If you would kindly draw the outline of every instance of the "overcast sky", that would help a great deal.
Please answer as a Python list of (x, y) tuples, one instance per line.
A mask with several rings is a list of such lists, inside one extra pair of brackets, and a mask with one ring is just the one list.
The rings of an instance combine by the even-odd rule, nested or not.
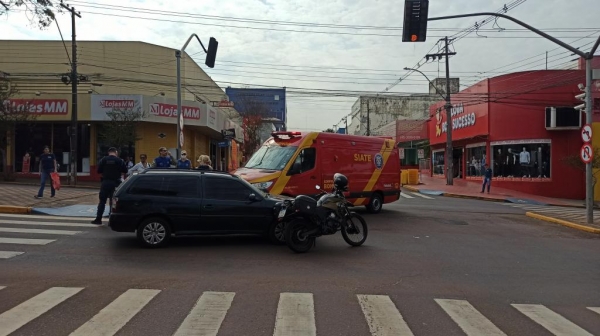
[[(427, 92), (427, 83), (421, 75), (413, 74), (394, 87), (390, 85), (406, 73), (402, 68), (415, 66), (442, 36), (456, 34), (461, 28), (468, 28), (485, 17), (430, 22), (427, 42), (421, 43), (401, 43), (401, 30), (380, 27), (401, 27), (403, 19), (403, 1), (395, 0), (278, 0), (213, 0), (191, 1), (129, 0), (84, 0), (67, 2), (83, 14), (77, 21), (77, 37), (82, 40), (127, 40), (147, 42), (180, 49), (191, 33), (197, 33), (206, 44), (212, 35), (220, 42), (215, 69), (207, 69), (201, 56), (196, 60), (219, 85), (237, 87), (259, 85), (288, 87), (288, 128), (303, 130), (322, 130), (331, 127), (347, 114), (357, 98), (332, 96), (325, 90), (344, 90), (351, 97), (351, 91), (394, 92)], [(452, 76), (461, 78), (462, 85), (499, 73), (546, 68), (545, 52), (549, 51), (548, 68), (567, 68), (575, 57), (552, 43), (526, 31), (509, 31), (520, 27), (506, 20), (501, 19), (483, 26), (479, 34), (472, 33), (457, 41), (452, 48), (458, 53), (450, 62)], [(429, 17), (484, 11), (496, 12), (506, 4), (523, 2), (507, 13), (587, 51), (600, 33), (600, 0), (430, 0)], [(61, 38), (55, 25), (41, 32), (35, 24), (30, 24), (23, 12), (15, 12), (0, 18), (1, 38), (55, 40)], [(433, 78), (444, 75), (445, 64), (433, 62), (420, 68)], [(71, 39), (70, 17), (65, 13), (57, 18), (65, 38)], [(316, 26), (315, 23), (351, 26), (370, 26), (379, 28), (359, 29)], [(191, 55), (201, 50), (197, 43), (191, 43), (187, 50)], [(278, 21), (264, 25), (255, 20)], [(298, 93), (303, 89), (311, 89), (311, 94)], [(490, 30), (500, 27), (506, 31)]]

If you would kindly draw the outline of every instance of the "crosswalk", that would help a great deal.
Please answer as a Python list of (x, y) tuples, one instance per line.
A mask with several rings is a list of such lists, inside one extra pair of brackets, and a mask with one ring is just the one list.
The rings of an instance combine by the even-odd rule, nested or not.
[[(586, 210), (583, 208), (566, 207), (552, 206), (534, 205), (528, 204), (506, 203), (501, 203), (503, 205), (522, 209), (526, 211), (533, 212), (544, 215), (569, 221), (575, 222), (586, 223)], [(594, 223), (600, 224), (600, 211), (594, 209)]]
[(421, 193), (408, 191), (402, 190), (401, 195), (402, 198), (409, 199), (413, 199), (415, 198), (420, 199), (424, 199), (431, 200), (435, 199), (435, 198)]
[(89, 223), (92, 219), (77, 217), (63, 217), (40, 215), (0, 214), (0, 260), (5, 259), (10, 259), (22, 255), (26, 252), (27, 247), (48, 245), (63, 237), (81, 234), (88, 230), (96, 229), (97, 227)]
[[(69, 331), (71, 336), (87, 336), (125, 334), (122, 330), (136, 316), (146, 309), (156, 312), (167, 311), (156, 306), (163, 291), (158, 289), (142, 289), (130, 288), (121, 293), (115, 292), (113, 301), (102, 307), (96, 307), (92, 310), (86, 309), (85, 316), (69, 315), (60, 315), (44, 322), (44, 327), (51, 331), (54, 323), (56, 328), (65, 322), (60, 319), (75, 319), (85, 322)], [(169, 327), (174, 329), (167, 334), (178, 336), (216, 336), (220, 331), (231, 307), (235, 306), (237, 292), (226, 292), (206, 291), (201, 294), (194, 305), (179, 311), (181, 316), (171, 314), (170, 318), (182, 321)], [(328, 310), (320, 310), (315, 301), (312, 293), (300, 293), (286, 292), (279, 294), (279, 300), (266, 304), (273, 307), (273, 325), (265, 328), (272, 328), (274, 336), (318, 336), (316, 313), (328, 315)], [(395, 302), (389, 295), (357, 294), (354, 303), (359, 306), (365, 320), (354, 322), (366, 325), (372, 336), (414, 336), (414, 327), (434, 321), (418, 321), (406, 320), (401, 313), (410, 309), (402, 305), (401, 299)], [(52, 314), (52, 310), (59, 306), (63, 308), (86, 291), (86, 287), (51, 287), (38, 294), (18, 302), (12, 307), (0, 313), (0, 336), (9, 335), (46, 314)], [(467, 335), (506, 336), (505, 332), (495, 325), (493, 317), (487, 317), (467, 300), (436, 298), (437, 311), (431, 313), (445, 314)], [(550, 334), (560, 336), (592, 336), (589, 331), (579, 326), (560, 314), (541, 304), (507, 304), (505, 309), (510, 309), (520, 314), (525, 322), (539, 325)], [(600, 307), (582, 307), (573, 314), (588, 314), (588, 318), (597, 318), (600, 324)], [(10, 291), (10, 287), (0, 286), (0, 302), (3, 295)], [(136, 335), (135, 331), (127, 328), (127, 335)], [(231, 316), (228, 323), (236, 323), (236, 316)], [(252, 310), (243, 313), (253, 315)], [(328, 319), (332, 323), (336, 323), (336, 319)], [(84, 304), (95, 305), (89, 301)], [(349, 321), (338, 321), (345, 324)], [(70, 307), (70, 311), (78, 311)]]

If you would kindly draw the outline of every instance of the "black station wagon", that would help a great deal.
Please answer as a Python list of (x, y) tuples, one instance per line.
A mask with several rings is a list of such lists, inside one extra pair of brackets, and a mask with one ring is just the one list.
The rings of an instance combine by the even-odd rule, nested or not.
[(115, 192), (109, 222), (110, 229), (117, 232), (136, 232), (138, 238), (143, 245), (150, 247), (157, 247), (166, 245), (172, 235), (264, 234), (274, 243), (283, 243), (283, 225), (277, 219), (283, 199), (266, 194), (239, 177), (227, 173), (208, 171), (169, 169), (149, 169), (131, 177), (121, 184)]

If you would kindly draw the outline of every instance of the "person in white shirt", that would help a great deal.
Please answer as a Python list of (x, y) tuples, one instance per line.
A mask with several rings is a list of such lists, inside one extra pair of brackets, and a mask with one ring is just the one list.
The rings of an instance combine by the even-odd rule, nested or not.
[(132, 174), (134, 173), (138, 173), (150, 167), (150, 165), (147, 161), (147, 155), (145, 154), (141, 154), (140, 157), (140, 162), (138, 163), (128, 170), (128, 176), (134, 175)]

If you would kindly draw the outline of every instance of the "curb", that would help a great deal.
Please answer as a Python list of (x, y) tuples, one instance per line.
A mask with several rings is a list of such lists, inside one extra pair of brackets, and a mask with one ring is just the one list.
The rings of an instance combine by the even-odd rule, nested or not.
[[(65, 188), (76, 189), (92, 189), (96, 190), (100, 189), (100, 186), (79, 185), (75, 186), (69, 185), (68, 184), (62, 185), (62, 182), (61, 184), (61, 189)], [(18, 182), (12, 181), (2, 181), (0, 184), (14, 185), (33, 186), (38, 186), (39, 188), (39, 183)]]
[(401, 186), (401, 187), (413, 192), (420, 192), (419, 189), (408, 185), (405, 185)]
[(30, 207), (12, 206), (4, 205), (0, 205), (0, 213), (15, 214), (29, 214), (32, 212), (32, 208)]
[(459, 198), (468, 199), (473, 199), (485, 201), (496, 202), (502, 202), (502, 203), (506, 202), (506, 199), (502, 198), (494, 198), (478, 196), (474, 196), (464, 195), (449, 193), (443, 193), (442, 196), (447, 197)]
[(525, 214), (526, 216), (540, 220), (558, 224), (568, 227), (587, 232), (596, 234), (600, 234), (600, 229), (598, 229), (587, 226), (574, 223), (568, 221), (555, 218), (546, 216), (531, 212), (526, 212)]

